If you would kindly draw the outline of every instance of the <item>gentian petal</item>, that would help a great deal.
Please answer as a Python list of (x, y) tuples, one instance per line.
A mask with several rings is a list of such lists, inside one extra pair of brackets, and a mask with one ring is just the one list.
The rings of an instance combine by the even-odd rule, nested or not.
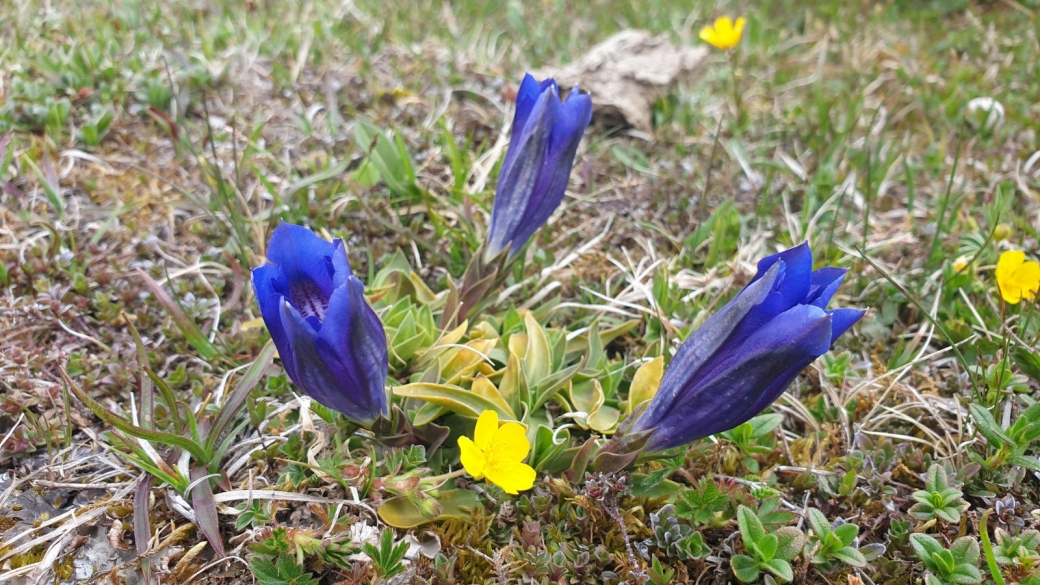
[(331, 295), (334, 289), (331, 260), (334, 250), (334, 245), (318, 236), (308, 228), (283, 222), (274, 230), (268, 245), (267, 256), (270, 261), (281, 269), (290, 286), (300, 282), (309, 281), (327, 298)]
[(549, 78), (540, 82), (536, 81), (534, 77), (528, 73), (525, 76), (518, 90), (516, 98), (516, 108), (512, 127), (514, 134), (518, 133), (526, 126), (529, 116), (540, 96), (550, 87), (558, 88), (554, 79)]
[(782, 264), (778, 263), (768, 269), (757, 282), (752, 282), (720, 311), (707, 319), (679, 348), (665, 372), (656, 395), (636, 422), (632, 432), (648, 430), (658, 425), (667, 418), (677, 405), (688, 399), (690, 389), (695, 386), (705, 367), (724, 346), (747, 315), (768, 296), (781, 273)]
[(559, 111), (559, 102), (554, 91), (550, 90), (542, 93), (532, 109), (528, 122), (511, 141), (501, 169), (496, 190), (488, 236), (487, 256), (494, 258), (514, 240), (517, 229), (524, 222), (530, 196), (536, 186), (543, 167), (548, 143)]
[(286, 299), (281, 293), (277, 292), (277, 288), (284, 288), (284, 276), (276, 266), (268, 264), (257, 268), (252, 271), (252, 282), (261, 314), (268, 329), (286, 371), (294, 379), (296, 375), (294, 353), (287, 333), (282, 324), (281, 305)]
[(865, 311), (856, 309), (841, 308), (830, 311), (832, 318), (832, 337), (831, 342), (832, 344), (854, 324), (865, 314)]
[(759, 279), (762, 274), (778, 261), (782, 260), (785, 264), (785, 272), (784, 277), (778, 288), (778, 292), (783, 296), (787, 305), (784, 310), (804, 302), (809, 292), (813, 261), (812, 253), (806, 241), (798, 246), (764, 258), (758, 264), (758, 272), (752, 280), (754, 282)]
[(831, 317), (821, 309), (810, 305), (799, 305), (786, 312), (736, 347), (728, 348), (724, 367), (709, 379), (700, 379), (684, 392), (683, 398), (672, 405), (666, 420), (662, 420), (649, 440), (648, 450), (661, 450), (685, 444), (737, 426), (762, 410), (757, 406), (763, 402), (767, 405), (773, 401), (799, 371), (829, 349), (831, 336)]
[(825, 309), (830, 300), (842, 283), (847, 270), (834, 267), (826, 267), (815, 271), (811, 274), (809, 295), (806, 299), (806, 303)]
[(334, 289), (337, 289), (347, 284), (348, 278), (353, 275), (349, 263), (346, 248), (342, 240), (337, 238), (333, 242), (333, 252), (331, 256), (331, 261), (334, 272), (333, 275), (333, 281)]
[(372, 421), (380, 416), (390, 414), (385, 388), (388, 366), (387, 343), (382, 324), (364, 296), (364, 285), (355, 276), (350, 276), (346, 285), (335, 292), (330, 300), (328, 316), (323, 323), (318, 339), (315, 345), (321, 359), (332, 372), (342, 388), (343, 401), (351, 403), (356, 412), (350, 417), (362, 422)]
[(527, 202), (522, 221), (518, 226), (512, 238), (511, 253), (516, 254), (530, 238), (549, 218), (563, 199), (573, 166), (578, 147), (592, 116), (592, 105), (590, 97), (574, 89), (569, 95), (565, 103), (559, 106), (558, 118), (552, 131), (545, 156), (542, 162), (542, 170)]
[(319, 341), (318, 334), (299, 312), (287, 302), (282, 302), (282, 321), (294, 353), (297, 374), (292, 379), (305, 394), (327, 407), (340, 412), (355, 421), (364, 422), (372, 420), (364, 406), (358, 403), (350, 392), (345, 391), (342, 372), (330, 367), (323, 358), (318, 348)]

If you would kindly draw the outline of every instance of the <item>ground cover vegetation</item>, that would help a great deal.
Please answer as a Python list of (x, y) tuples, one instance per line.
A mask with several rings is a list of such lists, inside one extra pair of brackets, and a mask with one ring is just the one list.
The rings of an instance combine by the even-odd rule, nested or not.
[[(1040, 408), (1038, 192), (1040, 188), (1040, 4), (1019, 1), (536, 2), (200, 1), (63, 3), (15, 0), (0, 6), (0, 562), (0, 580), (15, 582), (260, 583), (1040, 583)], [(675, 44), (710, 48), (706, 60), (654, 104), (652, 132), (616, 126), (592, 114), (596, 99), (523, 72), (575, 61), (608, 35), (629, 27), (664, 35)]]

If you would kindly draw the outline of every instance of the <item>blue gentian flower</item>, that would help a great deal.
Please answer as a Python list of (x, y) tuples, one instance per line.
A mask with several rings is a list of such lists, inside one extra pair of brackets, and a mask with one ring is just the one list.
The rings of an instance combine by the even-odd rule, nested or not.
[(653, 431), (645, 450), (660, 451), (683, 445), (738, 426), (758, 414), (778, 398), (790, 383), (804, 368), (829, 350), (834, 341), (862, 317), (864, 311), (851, 309), (826, 310), (826, 306), (842, 282), (846, 269), (824, 268), (814, 271), (811, 249), (804, 244), (759, 261), (757, 275), (736, 297), (692, 334), (679, 349), (665, 373), (657, 393), (632, 426), (632, 432)]
[(592, 115), (592, 99), (575, 88), (562, 103), (557, 83), (552, 79), (537, 82), (529, 73), (524, 79), (518, 91), (511, 139), (500, 173), (494, 201), (486, 249), (486, 258), (491, 259), (508, 248), (510, 256), (516, 254), (528, 240), (549, 218), (564, 196), (578, 146)]
[(304, 227), (283, 222), (274, 230), (268, 246), (267, 257), (270, 263), (252, 270), (252, 279), (261, 313), (288, 374), (305, 395), (365, 426), (390, 413), (385, 384), (388, 371), (387, 343), (382, 323), (365, 299), (363, 283), (352, 274), (343, 242), (339, 238), (330, 243)]

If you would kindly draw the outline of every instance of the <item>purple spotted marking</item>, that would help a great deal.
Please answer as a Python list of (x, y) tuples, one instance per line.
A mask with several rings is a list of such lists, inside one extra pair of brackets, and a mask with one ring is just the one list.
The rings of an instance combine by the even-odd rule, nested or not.
[(325, 318), (329, 302), (329, 298), (325, 296), (316, 284), (309, 280), (300, 280), (289, 284), (289, 296), (290, 304), (294, 306), (304, 318), (314, 317), (321, 321)]

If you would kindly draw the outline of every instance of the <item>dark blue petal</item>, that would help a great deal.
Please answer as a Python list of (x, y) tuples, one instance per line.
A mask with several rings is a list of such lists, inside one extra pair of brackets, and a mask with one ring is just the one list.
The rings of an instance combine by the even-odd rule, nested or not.
[(832, 344), (865, 314), (864, 310), (842, 308), (831, 311), (833, 325), (832, 326), (832, 335), (831, 342)]
[(289, 303), (282, 303), (282, 321), (294, 351), (296, 363), (296, 375), (291, 377), (301, 391), (323, 405), (339, 412), (353, 420), (364, 423), (373, 420), (366, 405), (359, 403), (354, 393), (350, 392), (349, 381), (344, 379), (344, 373), (334, 364), (327, 363), (319, 348), (322, 343), (317, 333)]
[(525, 215), (531, 195), (541, 174), (553, 126), (559, 113), (560, 105), (554, 90), (550, 89), (542, 93), (532, 109), (528, 123), (513, 136), (500, 171), (490, 223), (486, 253), (489, 258), (495, 257), (512, 242), (518, 229), (526, 220)]
[(523, 222), (518, 225), (512, 239), (511, 254), (517, 253), (536, 231), (544, 225), (563, 199), (568, 184), (577, 150), (586, 128), (591, 120), (592, 108), (591, 97), (572, 90), (567, 100), (559, 109), (559, 115), (553, 128), (542, 165), (542, 170), (528, 200)]
[(810, 293), (805, 302), (821, 308), (825, 308), (842, 283), (847, 270), (834, 267), (825, 267), (813, 272), (810, 279), (811, 287)]
[(529, 74), (526, 74), (521, 84), (516, 97), (516, 107), (512, 129), (514, 134), (520, 133), (526, 124), (530, 114), (536, 103), (544, 91), (550, 87), (556, 88), (558, 94), (558, 88), (554, 79), (547, 79), (540, 82), (536, 81), (534, 77)]
[(695, 379), (683, 392), (682, 399), (671, 405), (666, 414), (656, 421), (656, 428), (647, 447), (649, 451), (662, 450), (685, 444), (734, 427), (749, 419), (774, 400), (800, 370), (828, 350), (831, 337), (831, 317), (819, 308), (800, 304), (781, 315), (739, 345), (725, 348), (724, 366), (712, 377)]
[(718, 363), (717, 354), (728, 352), (727, 342), (748, 314), (768, 296), (781, 274), (781, 265), (777, 264), (766, 271), (759, 280), (748, 285), (720, 311), (710, 317), (682, 344), (666, 370), (657, 393), (635, 424), (633, 433), (658, 426), (676, 407), (689, 398), (690, 392), (696, 388), (706, 369), (710, 369), (714, 363)]
[(274, 230), (268, 245), (267, 258), (281, 269), (290, 287), (296, 286), (313, 287), (314, 291), (320, 292), (327, 299), (334, 290), (332, 257), (335, 249), (334, 245), (320, 237), (308, 228), (283, 222)]
[(294, 353), (287, 334), (282, 324), (281, 307), (286, 298), (277, 290), (285, 287), (284, 278), (279, 269), (272, 265), (265, 265), (252, 270), (252, 282), (261, 314), (277, 349), (285, 369), (292, 379), (295, 375), (295, 364)]
[(350, 400), (364, 410), (364, 418), (355, 419), (366, 422), (390, 413), (384, 386), (388, 372), (388, 354), (386, 338), (382, 323), (365, 298), (363, 285), (359, 279), (351, 275), (346, 286), (337, 290), (330, 301), (328, 315), (319, 336), (317, 348), (325, 363), (334, 371)]
[(764, 258), (758, 264), (758, 271), (752, 282), (758, 280), (762, 274), (778, 261), (782, 260), (786, 265), (784, 278), (779, 285), (778, 291), (784, 298), (787, 305), (785, 309), (804, 302), (809, 292), (813, 261), (812, 253), (806, 241), (798, 246)]
[(338, 289), (346, 284), (348, 279), (352, 274), (347, 255), (345, 246), (341, 239), (336, 238), (333, 242), (334, 249), (332, 254), (331, 261), (333, 268), (333, 281), (334, 289)]

